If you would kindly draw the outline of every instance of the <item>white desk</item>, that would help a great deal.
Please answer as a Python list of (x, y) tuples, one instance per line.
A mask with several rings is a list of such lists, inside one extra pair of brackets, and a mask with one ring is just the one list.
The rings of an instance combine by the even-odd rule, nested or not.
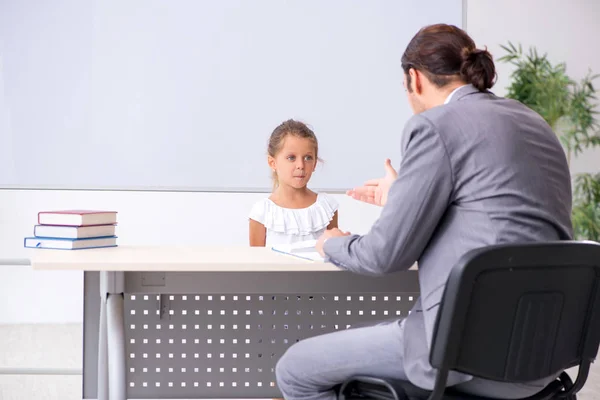
[(261, 247), (199, 246), (195, 247), (185, 246), (121, 246), (113, 248), (90, 249), (74, 251), (36, 249), (31, 251), (31, 264), (34, 269), (47, 270), (120, 271), (224, 271), (335, 271), (340, 270), (332, 264), (320, 262), (312, 262), (295, 257), (275, 252), (267, 248)]
[[(100, 310), (99, 314), (97, 394), (98, 399), (123, 400), (127, 398), (127, 379), (128, 367), (125, 318), (125, 293), (148, 293), (155, 294), (172, 293), (255, 294), (273, 292), (274, 288), (279, 293), (332, 293), (327, 291), (333, 285), (346, 288), (352, 293), (369, 293), (376, 289), (391, 294), (401, 280), (410, 281), (411, 293), (415, 287), (416, 272), (410, 275), (410, 279), (399, 279), (363, 277), (343, 271), (329, 263), (313, 262), (274, 252), (269, 249), (254, 247), (208, 247), (172, 246), (166, 247), (120, 246), (115, 248), (93, 249), (74, 251), (36, 249), (30, 251), (31, 264), (34, 269), (45, 270), (77, 270), (89, 272), (96, 271), (100, 273)], [(156, 315), (164, 312), (160, 303)], [(215, 397), (214, 387), (208, 395)], [(265, 398), (273, 392), (265, 392)], [(130, 363), (139, 361), (129, 359)], [(138, 390), (137, 386), (129, 391)]]

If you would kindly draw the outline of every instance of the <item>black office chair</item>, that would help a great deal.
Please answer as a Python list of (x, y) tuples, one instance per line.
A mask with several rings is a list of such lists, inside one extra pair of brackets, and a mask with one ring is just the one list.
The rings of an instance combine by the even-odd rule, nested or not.
[[(423, 390), (405, 381), (394, 381), (365, 376), (357, 376), (344, 382), (339, 391), (339, 400), (391, 400), (488, 399), (458, 392), (451, 387), (446, 388), (447, 373), (452, 370), (491, 380), (505, 382), (528, 382), (551, 376), (560, 376), (543, 390), (527, 400), (565, 399), (573, 400), (586, 381), (591, 363), (597, 355), (600, 339), (600, 244), (593, 242), (562, 241), (558, 242), (491, 246), (469, 252), (455, 265), (448, 279), (436, 323), (430, 355), (430, 362), (438, 371), (433, 391)], [(564, 370), (579, 365), (579, 372), (574, 384)]]

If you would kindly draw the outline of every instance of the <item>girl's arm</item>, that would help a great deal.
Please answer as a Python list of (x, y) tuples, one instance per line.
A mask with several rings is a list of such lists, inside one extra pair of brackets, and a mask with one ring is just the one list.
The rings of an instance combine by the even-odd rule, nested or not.
[(332, 219), (327, 227), (328, 231), (330, 229), (338, 228), (338, 211), (335, 211), (335, 212)]
[(266, 242), (266, 229), (264, 225), (250, 218), (249, 223), (249, 240), (250, 246), (264, 247)]

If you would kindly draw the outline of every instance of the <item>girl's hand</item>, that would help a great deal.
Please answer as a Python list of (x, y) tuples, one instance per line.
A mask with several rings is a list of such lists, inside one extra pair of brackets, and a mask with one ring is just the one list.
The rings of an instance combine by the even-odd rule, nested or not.
[(347, 195), (357, 200), (376, 205), (383, 206), (386, 204), (390, 187), (397, 177), (397, 172), (391, 165), (390, 159), (386, 159), (384, 164), (385, 176), (381, 178), (369, 180), (362, 186), (347, 191)]
[(322, 257), (326, 257), (323, 249), (325, 241), (330, 238), (335, 237), (349, 236), (351, 234), (348, 232), (344, 232), (337, 228), (332, 228), (334, 229), (327, 230), (319, 237), (316, 244), (316, 248), (319, 253)]

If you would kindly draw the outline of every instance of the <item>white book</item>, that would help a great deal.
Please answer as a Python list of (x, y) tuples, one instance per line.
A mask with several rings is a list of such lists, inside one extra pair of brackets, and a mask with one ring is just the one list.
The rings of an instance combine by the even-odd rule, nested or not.
[(117, 211), (83, 210), (61, 210), (59, 211), (42, 211), (38, 213), (38, 224), (43, 225), (56, 225), (77, 226), (100, 225), (117, 224)]
[(304, 241), (291, 244), (286, 244), (276, 245), (272, 246), (272, 250), (274, 251), (304, 259), (314, 261), (324, 261), (324, 259), (318, 252), (316, 248), (316, 240), (310, 240), (308, 241)]
[(68, 226), (46, 225), (36, 225), (34, 228), (34, 236), (39, 237), (58, 238), (79, 239), (83, 238), (102, 237), (115, 236), (115, 225), (104, 225), (82, 226)]

